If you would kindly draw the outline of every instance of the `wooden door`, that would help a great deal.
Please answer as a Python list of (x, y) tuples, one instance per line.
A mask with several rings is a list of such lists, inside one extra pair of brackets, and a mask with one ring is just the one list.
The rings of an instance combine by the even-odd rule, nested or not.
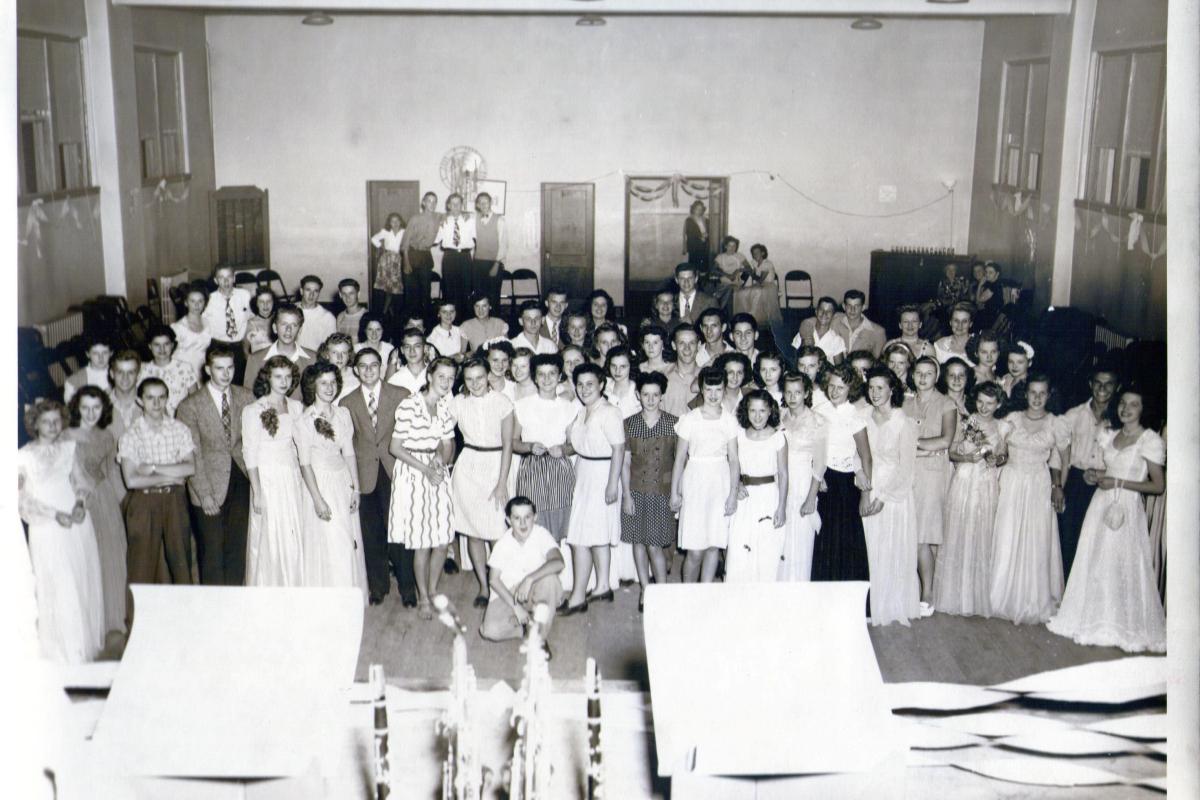
[[(406, 222), (420, 212), (420, 193), (419, 182), (414, 180), (376, 180), (367, 182), (367, 235), (368, 239), (384, 227), (388, 214), (399, 213)], [(375, 257), (374, 250), (368, 242), (367, 248), (368, 268), (368, 285), (374, 288), (375, 278)], [(369, 292), (365, 292), (363, 297), (370, 297)]]
[(543, 183), (541, 208), (542, 220), (542, 284), (543, 292), (552, 286), (565, 290), (571, 300), (583, 300), (594, 288), (594, 242), (595, 186), (590, 183)]

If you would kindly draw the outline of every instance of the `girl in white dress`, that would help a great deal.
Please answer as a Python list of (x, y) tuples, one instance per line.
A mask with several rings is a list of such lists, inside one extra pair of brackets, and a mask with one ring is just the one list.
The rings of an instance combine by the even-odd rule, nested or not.
[(292, 429), (300, 470), (310, 501), (304, 504), (303, 565), (304, 584), (308, 586), (356, 587), (361, 591), (364, 607), (369, 599), (358, 509), (359, 494), (357, 468), (353, 446), (353, 425), (349, 410), (333, 404), (341, 392), (341, 372), (334, 364), (322, 361), (307, 367), (302, 375), (301, 390), (305, 408)]
[(509, 377), (509, 369), (515, 350), (509, 342), (502, 340), (490, 343), (484, 353), (489, 369), (488, 380), (493, 390), (506, 395), (511, 400), (513, 396), (513, 391)]
[(588, 361), (585, 349), (579, 346), (569, 344), (564, 346), (560, 354), (563, 362), (563, 376), (558, 392), (560, 397), (567, 399), (578, 408), (579, 402), (574, 383), (574, 369)]
[(507, 528), (504, 509), (515, 488), (515, 470), (511, 470), (514, 421), (513, 404), (507, 396), (491, 390), (487, 377), (487, 365), (482, 359), (470, 359), (463, 367), (464, 393), (451, 398), (449, 408), (463, 436), (463, 449), (454, 467), (451, 483), (454, 530), (467, 536), (468, 552), (479, 586), (474, 607), (486, 608), (488, 595), (487, 544), (498, 540)]
[(521, 455), (519, 464), (510, 471), (516, 472), (516, 494), (530, 498), (537, 508), (538, 524), (547, 529), (560, 544), (566, 535), (574, 486), (573, 450), (568, 440), (568, 430), (577, 412), (576, 404), (558, 394), (563, 361), (558, 354), (539, 354), (532, 359), (532, 366), (538, 391), (536, 395), (524, 398), (516, 404), (513, 440), (513, 450)]
[(1084, 645), (1115, 646), (1130, 652), (1166, 651), (1165, 617), (1154, 575), (1143, 494), (1162, 494), (1164, 487), (1165, 444), (1158, 434), (1142, 426), (1143, 394), (1137, 387), (1122, 390), (1115, 408), (1110, 404), (1112, 428), (1099, 432), (1098, 441), (1104, 460), (1104, 470), (1087, 470), (1084, 478), (1098, 486), (1084, 518), (1079, 545), (1059, 611), (1047, 624), (1049, 630)]
[[(589, 601), (612, 601), (614, 596), (610, 583), (611, 548), (619, 543), (621, 532), (620, 480), (625, 446), (623, 421), (617, 408), (604, 399), (605, 375), (595, 364), (583, 364), (575, 369), (574, 382), (582, 406), (569, 431), (569, 440), (577, 455), (575, 465), (576, 478), (566, 541), (571, 547), (574, 580), (571, 594), (559, 608), (562, 615), (586, 612)], [(590, 596), (585, 593), (594, 562), (596, 572), (595, 592)]]
[(919, 615), (919, 583), (917, 569), (917, 521), (913, 485), (918, 436), (918, 424), (901, 410), (904, 402), (904, 386), (894, 372), (886, 367), (874, 367), (867, 374), (867, 397), (873, 411), (867, 416), (867, 434), (872, 456), (870, 512), (862, 518), (869, 564), (871, 623), (877, 626), (897, 621), (907, 626), (909, 619)]
[(170, 325), (176, 334), (177, 345), (174, 356), (192, 365), (197, 375), (202, 375), (206, 350), (212, 339), (212, 334), (202, 316), (208, 301), (208, 291), (203, 282), (197, 282), (188, 287), (185, 301), (186, 315)]
[(676, 424), (677, 445), (672, 480), (671, 510), (679, 514), (678, 546), (687, 551), (682, 575), (684, 582), (712, 582), (715, 578), (722, 550), (728, 546), (730, 520), (738, 505), (737, 491), (739, 474), (737, 438), (741, 429), (736, 420), (723, 406), (726, 384), (725, 372), (710, 366), (702, 371), (700, 381), (703, 405), (686, 413)]
[[(619, 345), (609, 349), (606, 357), (605, 368), (607, 379), (605, 390), (605, 398), (618, 409), (623, 420), (640, 412), (641, 408), (635, 383), (631, 378), (633, 361), (631, 353), (627, 346)], [(620, 585), (624, 583), (634, 583), (639, 581), (632, 543), (619, 541), (614, 549), (610, 569), (610, 585)]]
[(358, 342), (355, 346), (355, 352), (370, 347), (380, 354), (381, 364), (388, 364), (390, 356), (395, 349), (394, 345), (384, 340), (385, 328), (383, 317), (375, 312), (367, 311), (360, 320), (359, 327)]
[(28, 542), (36, 588), (38, 635), (43, 656), (55, 662), (80, 663), (94, 660), (104, 646), (105, 630), (100, 563), (95, 533), (85, 505), (90, 485), (76, 456), (76, 442), (59, 438), (67, 420), (64, 407), (56, 401), (38, 399), (24, 415), (25, 428), (33, 440), (17, 452), (18, 505), (22, 519), (29, 525)]
[(788, 446), (788, 506), (783, 549), (777, 580), (782, 581), (810, 581), (813, 545), (821, 526), (821, 520), (817, 510), (818, 491), (825, 471), (827, 425), (824, 419), (811, 408), (813, 388), (807, 375), (792, 372), (782, 379), (785, 402), (782, 423)]
[(246, 583), (251, 586), (305, 586), (303, 562), (304, 509), (306, 501), (293, 432), (304, 411), (301, 404), (288, 396), (301, 377), (298, 368), (286, 356), (274, 356), (266, 361), (254, 381), (254, 393), (258, 399), (242, 410), (242, 439), (243, 455), (252, 489), (247, 552)]
[(515, 348), (514, 354), (510, 361), (508, 376), (510, 380), (505, 389), (505, 394), (514, 404), (519, 400), (537, 393), (537, 388), (532, 377), (531, 360), (535, 354), (531, 349), (524, 347)]
[(739, 470), (738, 506), (730, 522), (729, 544), (727, 549), (725, 579), (726, 583), (745, 582), (773, 582), (777, 580), (784, 545), (788, 486), (788, 459), (785, 435), (779, 429), (779, 406), (765, 389), (753, 389), (739, 404), (737, 418), (740, 428), (737, 439)]

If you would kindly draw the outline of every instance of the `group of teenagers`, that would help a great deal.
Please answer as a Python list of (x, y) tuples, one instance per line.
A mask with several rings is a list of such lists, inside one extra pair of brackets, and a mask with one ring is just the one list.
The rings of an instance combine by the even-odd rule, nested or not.
[[(193, 581), (219, 585), (356, 587), (370, 605), (383, 602), (395, 577), (403, 604), (430, 620), (441, 574), (467, 568), (476, 576), (484, 639), (519, 638), (536, 602), (556, 607), (560, 616), (583, 614), (626, 581), (666, 583), (680, 551), (683, 582), (869, 580), (868, 618), (876, 626), (944, 612), (1042, 624), (1081, 643), (1158, 651), (1165, 649), (1164, 613), (1153, 577), (1142, 494), (1162, 493), (1165, 445), (1142, 419), (1146, 395), (1106, 367), (1091, 374), (1091, 399), (1058, 417), (1047, 410), (1051, 382), (1033, 369), (1033, 348), (972, 332), (974, 304), (957, 302), (949, 315), (950, 334), (931, 342), (920, 339), (921, 309), (902, 307), (896, 340), (864, 315), (862, 291), (821, 299), (788, 348), (777, 348), (752, 313), (728, 314), (697, 286), (700, 269), (685, 262), (646, 320), (618, 322), (608, 293), (597, 291), (576, 311), (558, 288), (521, 306), (515, 336), (482, 292), (468, 298), (472, 318), (457, 325), (457, 303), (437, 301), (435, 321), (410, 316), (399, 326), (359, 305), (353, 280), (338, 287), (346, 311), (310, 314), (321, 280), (305, 276), (299, 305), (272, 300), (267, 346), (251, 343), (257, 300), (224, 267), (189, 289), (186, 318), (148, 332), (149, 359), (93, 341), (88, 365), (67, 380), (66, 404), (40, 399), (25, 414), (31, 442), (18, 453), (22, 515), (29, 527), (43, 649), (52, 659), (94, 659), (109, 632), (129, 625), (128, 584)], [(313, 351), (300, 344), (312, 317), (334, 326)]]

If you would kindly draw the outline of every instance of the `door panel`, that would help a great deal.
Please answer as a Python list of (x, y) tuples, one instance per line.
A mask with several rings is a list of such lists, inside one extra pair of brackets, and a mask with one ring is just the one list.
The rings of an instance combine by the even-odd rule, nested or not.
[(542, 187), (542, 285), (544, 290), (551, 286), (564, 288), (571, 300), (581, 300), (594, 289), (594, 184), (544, 183)]
[[(420, 193), (419, 182), (414, 180), (397, 180), (393, 181), (367, 181), (367, 212), (368, 238), (383, 228), (388, 215), (394, 212), (400, 214), (406, 222), (420, 211)], [(368, 266), (368, 285), (373, 288), (375, 280), (375, 261), (373, 248), (368, 244), (367, 248)], [(369, 298), (369, 292), (364, 295)]]

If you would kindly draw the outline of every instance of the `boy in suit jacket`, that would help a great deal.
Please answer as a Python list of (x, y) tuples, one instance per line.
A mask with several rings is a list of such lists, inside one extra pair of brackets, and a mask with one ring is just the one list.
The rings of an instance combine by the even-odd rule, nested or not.
[(696, 265), (688, 263), (681, 263), (675, 267), (675, 279), (679, 289), (677, 304), (679, 318), (683, 321), (697, 325), (701, 315), (708, 309), (718, 307), (718, 302), (714, 297), (701, 291), (697, 288), (699, 276)]
[[(246, 389), (252, 390), (256, 378), (263, 364), (270, 358), (276, 355), (285, 356), (294, 363), (301, 372), (316, 360), (316, 355), (297, 344), (297, 338), (304, 323), (304, 314), (300, 308), (292, 304), (281, 304), (276, 311), (272, 329), (277, 339), (267, 348), (250, 355), (247, 362), (245, 374), (242, 384)], [(299, 386), (296, 386), (290, 396), (297, 401), (301, 400)]]
[(395, 423), (397, 405), (410, 394), (408, 390), (382, 381), (383, 360), (375, 349), (366, 346), (354, 355), (354, 371), (360, 385), (341, 398), (339, 404), (350, 412), (354, 427), (354, 445), (360, 491), (359, 510), (370, 602), (379, 605), (390, 590), (389, 559), (395, 574), (405, 607), (415, 607), (417, 603), (412, 551), (400, 544), (388, 544), (388, 527), (392, 477), (395, 460), (389, 450)]
[(235, 353), (232, 346), (216, 342), (207, 350), (204, 370), (208, 382), (180, 403), (175, 415), (190, 431), (195, 451), (195, 472), (187, 481), (196, 529), (201, 584), (244, 586), (250, 489), (242, 454), (241, 431), (242, 408), (255, 400), (249, 390), (233, 384), (235, 372)]

